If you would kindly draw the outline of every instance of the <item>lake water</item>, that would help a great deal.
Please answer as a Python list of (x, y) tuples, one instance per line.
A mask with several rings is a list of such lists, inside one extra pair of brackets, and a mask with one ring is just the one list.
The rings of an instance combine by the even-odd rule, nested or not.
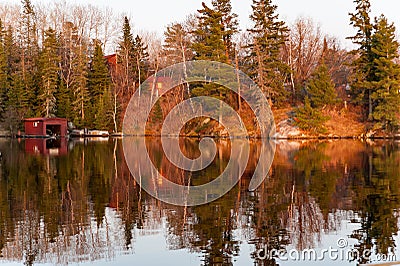
[[(250, 159), (244, 174), (237, 185), (224, 196), (208, 204), (194, 207), (181, 207), (166, 204), (147, 194), (131, 175), (126, 163), (121, 140), (114, 139), (77, 141), (15, 140), (1, 139), (0, 144), (1, 157), (0, 166), (0, 264), (66, 264), (125, 265), (322, 265), (356, 265), (360, 263), (400, 261), (399, 213), (400, 207), (400, 142), (388, 141), (366, 142), (347, 140), (320, 142), (277, 142), (274, 160), (267, 178), (256, 191), (250, 192), (248, 188), (260, 151), (260, 142), (252, 141), (250, 149)], [(155, 166), (175, 183), (198, 185), (208, 182), (220, 174), (229, 160), (231, 143), (227, 140), (217, 140), (217, 154), (212, 164), (204, 170), (190, 174), (171, 165), (164, 153), (159, 139), (147, 139), (147, 150)], [(185, 139), (180, 142), (182, 152), (193, 159), (199, 156), (198, 140)], [(154, 179), (154, 187), (163, 187), (162, 180)], [(133, 156), (139, 161), (144, 151), (139, 151)]]

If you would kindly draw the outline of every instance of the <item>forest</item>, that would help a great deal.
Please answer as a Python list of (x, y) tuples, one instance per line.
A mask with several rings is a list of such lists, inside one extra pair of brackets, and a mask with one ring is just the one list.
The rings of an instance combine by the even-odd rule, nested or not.
[[(251, 19), (253, 26), (246, 30), (239, 30), (238, 17), (232, 10), (230, 0), (212, 0), (210, 6), (199, 2), (196, 14), (189, 14), (185, 20), (168, 24), (163, 37), (132, 27), (135, 19), (115, 12), (111, 9), (87, 5), (71, 4), (66, 1), (54, 1), (49, 5), (23, 0), (18, 4), (0, 3), (0, 117), (2, 129), (14, 134), (21, 129), (23, 119), (31, 117), (65, 117), (78, 128), (105, 129), (115, 133), (121, 131), (124, 114), (130, 99), (143, 81), (166, 66), (192, 60), (211, 60), (229, 64), (249, 75), (261, 87), (275, 114), (282, 110), (294, 125), (307, 132), (322, 133), (327, 131), (326, 124), (334, 114), (348, 113), (355, 114), (354, 121), (362, 124), (364, 131), (373, 130), (385, 132), (396, 132), (400, 127), (400, 89), (399, 44), (396, 38), (394, 25), (383, 14), (372, 18), (370, 0), (353, 0), (355, 9), (349, 11), (349, 22), (354, 28), (355, 35), (347, 37), (354, 43), (354, 50), (349, 51), (340, 47), (339, 39), (323, 32), (311, 18), (299, 17), (292, 25), (282, 21), (272, 0), (253, 0)], [(182, 99), (200, 95), (216, 97), (222, 99), (237, 110), (241, 109), (240, 97), (206, 81), (202, 84), (190, 85), (188, 93), (178, 93)], [(169, 106), (160, 101), (150, 119), (155, 121), (169, 113)]]

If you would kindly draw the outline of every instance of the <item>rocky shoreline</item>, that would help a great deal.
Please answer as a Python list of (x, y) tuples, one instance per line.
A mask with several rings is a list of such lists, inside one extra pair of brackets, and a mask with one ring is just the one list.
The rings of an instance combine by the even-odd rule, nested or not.
[(288, 139), (286, 140), (303, 139), (400, 139), (400, 132), (395, 133), (391, 134), (387, 134), (380, 132), (376, 132), (371, 130), (367, 132), (355, 135), (345, 135), (332, 133), (326, 134), (314, 134), (300, 130), (299, 128), (292, 125), (288, 120), (284, 120), (277, 124), (277, 129), (273, 139)]

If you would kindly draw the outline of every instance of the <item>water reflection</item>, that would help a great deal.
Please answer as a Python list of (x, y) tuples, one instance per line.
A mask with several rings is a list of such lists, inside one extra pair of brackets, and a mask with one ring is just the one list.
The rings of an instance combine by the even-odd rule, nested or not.
[(35, 154), (50, 155), (54, 156), (65, 155), (67, 154), (67, 146), (68, 140), (64, 139), (30, 139), (29, 138), (25, 140), (25, 151), (30, 154)]
[[(243, 261), (257, 265), (291, 264), (275, 258), (260, 259), (256, 251), (265, 248), (269, 249), (292, 248), (299, 250), (332, 245), (326, 241), (328, 235), (347, 238), (360, 253), (370, 249), (377, 253), (387, 254), (399, 244), (398, 238), (400, 171), (400, 144), (393, 142), (378, 142), (364, 143), (356, 141), (314, 142), (282, 142), (277, 144), (276, 154), (269, 176), (255, 192), (249, 192), (248, 187), (261, 150), (256, 140), (250, 144), (251, 158), (243, 177), (236, 186), (223, 197), (209, 204), (195, 207), (177, 207), (159, 202), (142, 190), (130, 173), (124, 159), (121, 140), (70, 142), (61, 147), (64, 152), (45, 152), (53, 147), (42, 149), (47, 143), (35, 143), (0, 140), (0, 149), (2, 155), (0, 177), (0, 249), (3, 262), (14, 261), (30, 264), (44, 262), (63, 264), (96, 261), (107, 261), (111, 264), (122, 255), (128, 256), (127, 263), (147, 264), (151, 256), (144, 257), (139, 254), (141, 249), (151, 249), (155, 242), (139, 245), (145, 237), (155, 236), (165, 242), (169, 253), (179, 250), (182, 257), (195, 255), (199, 260), (192, 264), (215, 265), (245, 265)], [(206, 183), (219, 175), (227, 165), (230, 154), (229, 141), (217, 142), (216, 158), (206, 170), (190, 173), (174, 168), (164, 155), (159, 139), (152, 139), (146, 142), (150, 157), (160, 172), (165, 173), (176, 183), (197, 185)], [(198, 140), (181, 140), (181, 150), (187, 157), (195, 158), (199, 155)], [(354, 264), (367, 262), (367, 258), (357, 258)], [(37, 145), (39, 152), (32, 152), (31, 147)]]

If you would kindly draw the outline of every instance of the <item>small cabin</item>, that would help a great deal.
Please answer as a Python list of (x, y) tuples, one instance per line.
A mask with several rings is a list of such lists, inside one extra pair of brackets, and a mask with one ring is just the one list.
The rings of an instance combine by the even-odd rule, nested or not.
[(59, 118), (53, 117), (55, 118), (29, 118), (24, 120), (25, 130), (25, 135), (29, 137), (42, 137), (49, 136), (66, 137), (68, 132), (67, 125), (67, 119), (63, 118)]

